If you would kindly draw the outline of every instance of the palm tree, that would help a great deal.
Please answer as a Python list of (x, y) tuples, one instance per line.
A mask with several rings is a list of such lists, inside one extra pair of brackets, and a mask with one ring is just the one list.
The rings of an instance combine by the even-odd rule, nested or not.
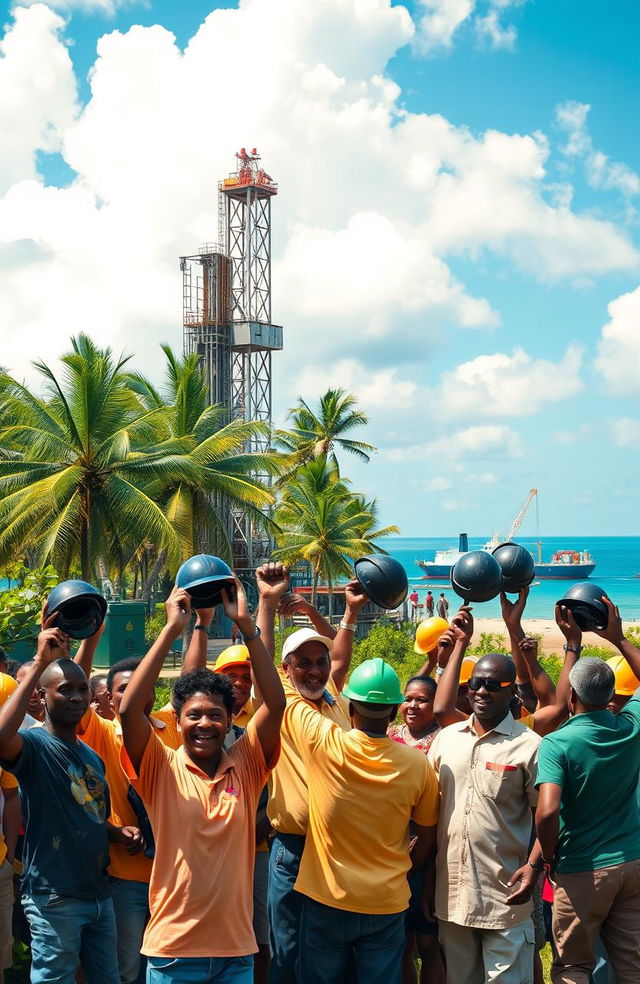
[[(274, 504), (274, 498), (267, 485), (255, 476), (278, 474), (280, 456), (272, 452), (248, 452), (246, 448), (269, 437), (269, 428), (265, 423), (228, 420), (228, 410), (220, 405), (209, 406), (206, 383), (196, 354), (178, 358), (168, 345), (162, 345), (167, 361), (164, 388), (159, 392), (140, 374), (129, 374), (129, 383), (148, 410), (163, 411), (173, 437), (186, 443), (185, 463), (186, 467), (177, 480), (160, 475), (150, 483), (149, 492), (162, 507), (169, 521), (178, 533), (188, 555), (210, 548), (230, 561), (232, 546), (229, 539), (229, 509), (237, 509), (249, 514), (255, 523), (263, 527), (272, 523), (264, 511)], [(153, 586), (164, 565), (164, 552), (160, 550), (145, 583), (142, 597), (150, 597)]]
[(368, 421), (366, 414), (357, 408), (355, 397), (341, 389), (329, 389), (320, 399), (317, 409), (313, 410), (301, 397), (297, 405), (288, 412), (293, 425), (290, 429), (276, 431), (277, 444), (289, 458), (290, 466), (294, 468), (318, 457), (327, 456), (336, 461), (335, 449), (347, 451), (366, 462), (377, 449), (372, 445), (352, 439), (349, 435), (354, 429), (366, 425)]
[(318, 583), (322, 580), (328, 584), (329, 610), (331, 614), (333, 586), (340, 577), (351, 577), (353, 573), (352, 561), (363, 555), (375, 552), (386, 552), (375, 544), (374, 538), (399, 532), (396, 526), (377, 529), (375, 503), (368, 502), (362, 497), (351, 493), (346, 482), (338, 477), (336, 461), (322, 456), (299, 469), (294, 480), (290, 482), (274, 517), (279, 529), (276, 538), (277, 547), (272, 556), (291, 564), (304, 560), (310, 565), (313, 577), (312, 602), (316, 604)]
[(182, 555), (179, 535), (147, 489), (150, 483), (158, 480), (178, 482), (187, 471), (184, 442), (173, 438), (162, 409), (146, 409), (128, 384), (124, 370), (128, 357), (115, 358), (109, 348), (99, 349), (86, 335), (72, 339), (72, 350), (61, 358), (65, 371), (60, 379), (43, 361), (34, 364), (45, 383), (45, 398), (38, 397), (7, 374), (0, 375), (0, 444), (19, 455), (17, 459), (0, 461), (0, 564), (33, 544), (40, 563), (51, 561), (63, 575), (76, 563), (85, 579), (92, 580), (96, 558), (120, 558), (141, 540), (142, 533), (166, 550), (173, 565)]

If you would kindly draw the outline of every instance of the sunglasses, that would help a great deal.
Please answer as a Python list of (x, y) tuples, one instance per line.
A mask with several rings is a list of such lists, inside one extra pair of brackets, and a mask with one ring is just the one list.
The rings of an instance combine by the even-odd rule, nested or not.
[(488, 692), (495, 693), (499, 692), (503, 688), (510, 687), (512, 682), (503, 682), (484, 677), (472, 677), (468, 682), (468, 686), (471, 691), (477, 692), (483, 685)]

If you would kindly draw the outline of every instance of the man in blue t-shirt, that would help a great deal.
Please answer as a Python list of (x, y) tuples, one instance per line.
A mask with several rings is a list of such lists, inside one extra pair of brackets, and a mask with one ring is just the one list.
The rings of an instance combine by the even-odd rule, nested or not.
[[(0, 764), (14, 774), (19, 781), (25, 827), (23, 905), (32, 933), (32, 984), (47, 982), (72, 984), (78, 964), (82, 964), (88, 984), (118, 984), (116, 929), (107, 871), (110, 841), (122, 842), (134, 854), (144, 845), (137, 828), (117, 828), (107, 823), (110, 805), (103, 764), (99, 756), (77, 738), (77, 726), (89, 707), (90, 693), (87, 679), (81, 668), (68, 658), (68, 639), (59, 629), (51, 627), (52, 616), (39, 636), (37, 656), (14, 693), (0, 710)], [(43, 728), (19, 730), (33, 691), (38, 686), (44, 696), (46, 715)]]
[[(640, 768), (640, 689), (617, 716), (606, 708), (614, 691), (614, 676), (610, 666), (598, 659), (581, 659), (571, 671), (569, 705), (573, 716), (552, 734), (544, 737), (540, 746), (537, 785), (541, 789), (535, 823), (544, 859), (555, 868), (555, 888), (553, 930), (556, 951), (552, 971), (552, 981), (564, 984), (587, 984), (596, 962), (595, 945), (600, 934), (619, 984), (636, 984), (640, 978), (640, 822), (636, 793)], [(623, 638), (618, 611), (607, 599), (610, 610), (607, 637), (619, 647), (636, 673), (640, 668), (640, 652)], [(574, 643), (579, 649), (581, 640), (577, 636)]]

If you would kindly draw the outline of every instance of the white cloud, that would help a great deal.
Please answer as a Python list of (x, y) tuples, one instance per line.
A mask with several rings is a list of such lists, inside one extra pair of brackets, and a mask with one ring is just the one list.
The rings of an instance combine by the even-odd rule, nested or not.
[[(80, 109), (62, 20), (46, 6), (18, 9), (2, 43), (0, 107), (4, 146), (0, 167), (0, 250), (3, 363), (20, 375), (29, 371), (26, 338), (38, 338), (38, 355), (50, 360), (68, 345), (69, 335), (87, 329), (106, 344), (145, 352), (145, 370), (155, 372), (161, 360), (154, 343), (162, 337), (180, 344), (180, 284), (177, 257), (217, 237), (216, 181), (230, 170), (233, 150), (249, 141), (263, 152), (266, 169), (280, 182), (281, 193), (274, 203), (274, 318), (287, 326), (286, 347), (276, 366), (288, 385), (297, 381), (301, 365), (325, 366), (340, 344), (341, 358), (387, 370), (390, 353), (419, 379), (419, 355), (446, 328), (492, 327), (500, 318), (487, 299), (475, 296), (447, 265), (451, 255), (475, 258), (487, 250), (542, 280), (591, 275), (637, 267), (639, 258), (625, 234), (609, 223), (572, 213), (567, 198), (551, 206), (546, 200), (546, 140), (539, 135), (476, 134), (437, 115), (405, 112), (400, 89), (384, 72), (389, 59), (412, 39), (415, 29), (406, 8), (384, 0), (245, 0), (237, 8), (213, 10), (183, 50), (162, 26), (116, 31), (100, 37), (88, 104)], [(59, 152), (78, 178), (67, 188), (46, 187), (37, 172), (37, 152)], [(406, 407), (418, 383), (388, 372), (376, 380), (382, 392)], [(211, 79), (233, 79), (233, 99)], [(238, 51), (253, 72), (238, 73)]]
[(149, 7), (151, 0), (19, 0), (20, 7), (28, 7), (38, 5), (45, 5), (64, 13), (76, 11), (92, 14), (99, 13), (108, 16), (112, 16), (120, 9), (135, 6)]
[(494, 416), (525, 416), (537, 412), (543, 404), (562, 400), (574, 395), (584, 387), (579, 376), (582, 358), (581, 349), (569, 347), (561, 361), (557, 363), (542, 359), (534, 359), (521, 348), (516, 348), (512, 355), (501, 353), (480, 356), (457, 366), (454, 370), (444, 373), (434, 399), (435, 404), (445, 417)]
[(590, 436), (593, 430), (592, 426), (588, 424), (584, 424), (571, 430), (558, 430), (553, 435), (553, 439), (556, 443), (563, 444), (569, 444), (578, 443), (583, 441)]
[(452, 484), (451, 480), (440, 476), (436, 476), (421, 483), (420, 483), (422, 490), (427, 493), (434, 493), (448, 490)]
[(341, 360), (327, 368), (320, 366), (309, 366), (304, 368), (294, 382), (297, 394), (304, 394), (304, 399), (313, 399), (319, 397), (329, 387), (340, 387), (356, 395), (359, 403), (367, 408), (404, 409), (412, 406), (418, 388), (417, 384), (409, 380), (400, 378), (397, 369), (391, 368), (373, 372), (357, 360)]
[(518, 458), (523, 457), (524, 451), (520, 435), (507, 425), (477, 425), (442, 435), (434, 440), (421, 445), (392, 448), (386, 451), (386, 457), (392, 461), (411, 461), (417, 464), (422, 460), (452, 460)]
[(629, 448), (640, 450), (640, 420), (629, 418), (620, 418), (611, 422), (612, 436), (614, 444), (618, 447), (631, 447)]
[(622, 295), (608, 304), (609, 322), (603, 327), (595, 361), (595, 366), (616, 393), (638, 395), (640, 375), (640, 286), (633, 291)]
[(592, 188), (605, 191), (616, 190), (627, 198), (640, 194), (640, 175), (624, 163), (611, 161), (603, 152), (594, 148), (587, 126), (587, 118), (591, 108), (589, 104), (567, 101), (556, 106), (556, 120), (559, 126), (567, 134), (567, 142), (561, 151), (568, 157), (583, 158), (587, 182)]
[(489, 0), (485, 3), (479, 3), (475, 0), (420, 0), (416, 40), (416, 45), (420, 50), (429, 54), (450, 50), (454, 41), (454, 37), (464, 23), (468, 23), (480, 42), (495, 50), (504, 49), (513, 50), (517, 36), (515, 25), (504, 26), (501, 22), (501, 17), (507, 8), (520, 5), (526, 0)]

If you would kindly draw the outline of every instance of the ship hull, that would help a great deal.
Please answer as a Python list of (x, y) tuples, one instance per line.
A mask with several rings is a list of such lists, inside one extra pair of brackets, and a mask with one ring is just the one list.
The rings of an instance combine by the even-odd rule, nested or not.
[[(583, 580), (589, 577), (595, 569), (595, 564), (535, 564), (535, 578), (540, 579), (569, 580)], [(427, 580), (449, 580), (451, 570), (453, 565), (441, 565), (418, 561), (417, 563), (424, 573)]]

